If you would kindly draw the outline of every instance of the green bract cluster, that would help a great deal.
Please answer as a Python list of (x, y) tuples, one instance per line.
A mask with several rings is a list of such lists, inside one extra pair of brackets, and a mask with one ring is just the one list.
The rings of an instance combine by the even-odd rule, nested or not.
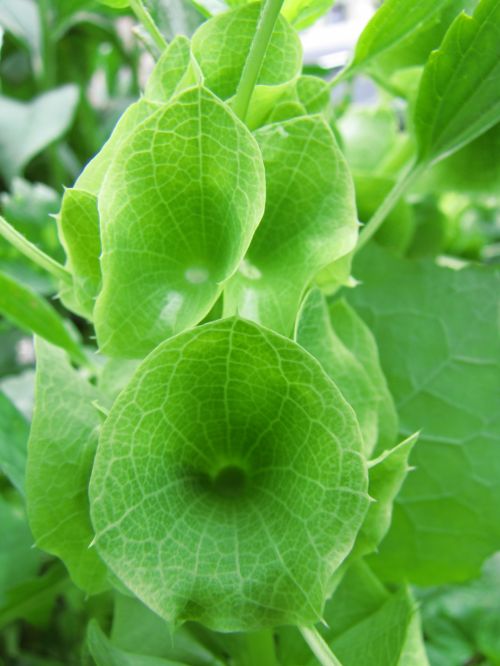
[[(469, 2), (386, 0), (365, 28), (347, 65), (331, 82), (303, 71), (299, 33), (331, 7), (325, 0), (227, 1), (188, 38), (178, 35), (167, 44), (142, 0), (101, 0), (111, 8), (134, 11), (150, 35), (157, 58), (140, 98), (124, 111), (105, 144), (62, 197), (56, 228), (67, 259), (64, 267), (0, 218), (0, 233), (57, 279), (62, 304), (94, 327), (97, 356), (81, 345), (55, 309), (31, 289), (0, 271), (0, 309), (14, 323), (36, 333), (36, 399), (27, 452), (22, 442), (14, 455), (4, 443), (2, 419), (13, 423), (20, 442), (26, 439), (27, 423), (0, 394), (0, 465), (27, 502), (29, 522), (37, 546), (62, 560), (73, 582), (87, 594), (115, 595), (111, 638), (94, 622), (89, 625), (88, 648), (96, 664), (308, 666), (314, 663), (306, 642), (322, 665), (343, 666), (427, 666), (416, 603), (408, 586), (462, 582), (478, 574), (485, 559), (500, 548), (498, 420), (500, 349), (496, 313), (500, 276), (493, 266), (443, 266), (460, 243), (443, 220), (462, 203), (450, 194), (470, 158), (480, 163), (486, 141), (498, 157), (500, 110), (500, 0)], [(350, 80), (362, 72), (400, 102), (368, 109), (350, 105)], [(472, 186), (482, 211), (498, 199), (499, 173), (486, 166)], [(152, 643), (172, 631), (173, 645), (141, 651), (131, 638), (139, 626)], [(347, 84), (346, 99), (332, 103), (331, 87)], [(215, 4), (198, 2), (208, 15)]]

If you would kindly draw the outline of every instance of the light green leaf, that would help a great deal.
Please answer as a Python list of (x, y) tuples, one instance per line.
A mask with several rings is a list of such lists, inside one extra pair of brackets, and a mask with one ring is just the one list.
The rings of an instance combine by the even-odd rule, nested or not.
[(357, 235), (357, 224), (352, 183), (347, 165), (330, 129), (320, 116), (298, 118), (264, 127), (255, 133), (263, 155), (266, 172), (266, 208), (264, 217), (256, 232), (244, 262), (224, 291), (226, 313), (238, 313), (287, 335), (292, 333), (295, 317), (304, 291), (319, 270), (346, 254), (355, 246)]
[(95, 548), (89, 548), (94, 534), (90, 523), (88, 497), (88, 484), (98, 435), (99, 417), (91, 402), (98, 398), (97, 391), (70, 364), (64, 352), (37, 338), (36, 343), (37, 368), (35, 408), (28, 448), (28, 461), (26, 479), (27, 504), (30, 523), (37, 544), (40, 548), (60, 557), (66, 565), (74, 582), (89, 593), (101, 592), (106, 586), (105, 579), (106, 569), (97, 554)]
[(301, 30), (312, 25), (322, 16), (329, 11), (334, 3), (334, 0), (284, 0), (282, 11), (283, 16), (298, 30)]
[(418, 433), (409, 437), (391, 450), (387, 450), (374, 460), (369, 462), (369, 495), (375, 501), (370, 506), (356, 541), (353, 552), (356, 556), (368, 554), (375, 551), (390, 527), (394, 500), (401, 487), (403, 482), (411, 468), (408, 464), (408, 459), (412, 449), (418, 437)]
[(458, 271), (435, 266), (432, 262), (410, 262), (399, 259), (375, 246), (366, 249), (355, 264), (356, 272), (363, 284), (345, 295), (371, 327), (377, 340), (383, 369), (396, 402), (403, 436), (422, 429), (411, 459), (416, 471), (409, 475), (395, 503), (391, 529), (381, 545), (380, 556), (372, 562), (385, 578), (431, 584), (463, 580), (476, 574), (485, 558), (500, 547), (498, 508), (500, 501), (498, 442), (500, 435), (500, 413), (498, 409), (500, 352), (497, 317), (500, 276), (496, 270), (470, 267)]
[[(454, 20), (439, 49), (431, 54), (423, 73), (414, 111), (414, 122), (418, 148), (417, 160), (422, 163), (437, 160), (449, 154), (474, 139), (500, 121), (500, 95), (499, 91), (500, 69), (500, 40), (499, 36), (500, 14), (500, 3), (496, 0), (480, 0), (472, 16), (463, 13)], [(417, 3), (419, 7), (427, 3)]]
[(159, 104), (141, 98), (140, 100), (130, 105), (120, 118), (107, 142), (104, 145), (96, 156), (89, 162), (77, 180), (74, 187), (78, 190), (87, 192), (97, 197), (102, 186), (103, 181), (112, 159), (117, 152), (121, 144), (127, 140), (138, 125), (159, 108)]
[[(95, 661), (96, 666), (183, 666), (181, 662), (168, 660), (161, 658), (123, 651), (113, 645), (100, 628), (96, 620), (92, 620), (88, 626), (87, 641), (90, 652)], [(140, 648), (140, 643), (135, 647)]]
[(27, 421), (24, 417), (2, 391), (0, 391), (0, 469), (17, 489), (24, 495), (24, 482), (26, 463), (26, 452), (29, 433), (29, 426)]
[(37, 154), (64, 133), (70, 126), (78, 102), (79, 92), (77, 87), (73, 85), (66, 85), (41, 95), (28, 102), (21, 102), (17, 100), (0, 96), (0, 125), (3, 129), (0, 135), (0, 172), (8, 181), (20, 174), (28, 162)]
[(398, 418), (393, 398), (388, 388), (386, 379), (382, 370), (377, 343), (373, 334), (356, 312), (348, 303), (342, 300), (334, 300), (329, 306), (331, 321), (336, 334), (362, 364), (375, 387), (379, 397), (378, 408), (378, 441), (375, 453), (379, 453), (394, 446), (398, 431)]
[(406, 0), (385, 0), (381, 7), (377, 10), (363, 31), (357, 42), (351, 67), (355, 69), (366, 66), (370, 61), (396, 45), (400, 42), (431, 23), (432, 19), (440, 13), (449, 0), (421, 0), (417, 2), (410, 2)]
[(179, 34), (169, 45), (156, 64), (147, 82), (144, 93), (146, 99), (153, 102), (167, 102), (172, 96), (188, 87), (201, 82), (201, 73), (191, 54), (190, 41), (185, 37)]
[(368, 71), (383, 85), (388, 80), (390, 89), (390, 84), (395, 82), (403, 74), (402, 69), (408, 74), (411, 70), (415, 71), (425, 64), (431, 52), (439, 47), (449, 26), (460, 11), (474, 6), (476, 0), (446, 0), (443, 2), (439, 2), (437, 7), (430, 12), (428, 16), (406, 35), (391, 47), (385, 49), (370, 60)]
[(63, 287), (60, 295), (63, 301), (72, 309), (91, 319), (95, 300), (101, 283), (101, 275), (99, 259), (101, 249), (97, 200), (95, 196), (84, 191), (76, 189), (67, 189), (64, 194), (61, 210), (57, 219), (60, 240), (65, 250), (67, 256), (66, 267), (71, 273), (73, 277), (73, 283), (67, 287)]
[(363, 435), (363, 450), (366, 456), (371, 454), (377, 441), (378, 431), (378, 406), (379, 398), (376, 389), (362, 363), (338, 337), (332, 325), (326, 299), (318, 288), (310, 291), (304, 300), (298, 315), (295, 340), (318, 360), (327, 374), (337, 385), (355, 412)]
[(113, 8), (124, 8), (129, 6), (130, 2), (130, 0), (98, 0), (100, 3)]
[(0, 313), (22, 329), (40, 336), (57, 346), (67, 350), (76, 361), (85, 362), (86, 358), (81, 348), (67, 329), (64, 321), (54, 308), (42, 297), (32, 290), (0, 271)]
[(171, 104), (161, 108), (138, 127), (116, 153), (99, 196), (99, 209), (101, 221), (103, 286), (95, 307), (95, 324), (100, 348), (110, 355), (141, 358), (165, 338), (199, 322), (209, 311), (219, 296), (224, 282), (233, 274), (244, 255), (263, 212), (265, 192), (263, 166), (258, 146), (244, 125), (210, 92), (202, 88), (193, 88), (177, 97)]
[(356, 173), (368, 174), (372, 176), (380, 172), (385, 159), (390, 151), (395, 148), (398, 138), (398, 127), (396, 115), (392, 109), (381, 107), (363, 107), (354, 104), (338, 121), (337, 126), (342, 138), (342, 148), (351, 169)]
[[(231, 98), (235, 93), (251, 44), (260, 12), (261, 3), (252, 3), (214, 17), (202, 25), (192, 37), (192, 50), (205, 78), (205, 85), (222, 99)], [(302, 55), (301, 43), (296, 33), (283, 18), (279, 17), (277, 21), (264, 58), (257, 83), (263, 85), (277, 85), (293, 79), (300, 72)]]
[(292, 341), (243, 320), (229, 319), (207, 324), (164, 342), (145, 360), (114, 405), (102, 431), (90, 485), (92, 515), (98, 551), (119, 579), (154, 611), (169, 621), (195, 620), (221, 631), (249, 630), (277, 624), (315, 622), (320, 617), (329, 578), (350, 550), (367, 508), (366, 481), (359, 428), (351, 409), (314, 359)]

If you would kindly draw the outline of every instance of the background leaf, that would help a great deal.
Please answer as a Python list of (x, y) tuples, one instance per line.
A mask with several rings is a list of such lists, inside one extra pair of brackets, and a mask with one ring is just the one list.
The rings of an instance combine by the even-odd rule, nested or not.
[(29, 433), (29, 425), (27, 421), (24, 417), (2, 391), (0, 391), (0, 468), (15, 487), (24, 495), (26, 459), (27, 455), (27, 444)]
[(500, 532), (497, 514), (500, 490), (497, 482), (500, 472), (497, 446), (500, 430), (500, 420), (497, 406), (500, 395), (499, 369), (500, 355), (497, 315), (500, 276), (496, 270), (471, 267), (456, 271), (436, 266), (431, 262), (410, 262), (398, 259), (376, 246), (366, 249), (356, 262), (355, 271), (363, 284), (345, 295), (369, 325), (377, 339), (383, 368), (396, 403), (403, 438), (421, 428), (421, 435), (410, 460), (417, 470), (409, 475), (395, 504), (392, 526), (372, 564), (386, 579), (431, 584), (464, 580), (478, 574), (483, 559), (500, 547)]
[(98, 434), (99, 416), (92, 402), (98, 399), (97, 391), (71, 366), (64, 352), (37, 338), (36, 345), (37, 367), (35, 409), (29, 442), (26, 486), (29, 521), (37, 544), (40, 548), (59, 556), (66, 565), (75, 583), (91, 594), (106, 589), (106, 568), (99, 558), (95, 549), (89, 547), (94, 535), (90, 522), (88, 499), (88, 486)]

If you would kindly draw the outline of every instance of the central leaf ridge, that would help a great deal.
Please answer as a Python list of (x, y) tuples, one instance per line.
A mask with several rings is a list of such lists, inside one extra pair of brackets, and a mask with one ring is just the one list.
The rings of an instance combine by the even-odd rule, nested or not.
[(169, 622), (196, 620), (219, 631), (236, 631), (283, 624), (311, 623), (320, 619), (331, 575), (349, 553), (368, 506), (366, 465), (361, 453), (361, 435), (354, 412), (315, 360), (294, 342), (252, 323), (233, 317), (207, 324), (162, 342), (139, 367), (126, 389), (119, 395), (102, 429), (90, 486), (91, 510), (98, 552), (117, 577), (146, 604)]

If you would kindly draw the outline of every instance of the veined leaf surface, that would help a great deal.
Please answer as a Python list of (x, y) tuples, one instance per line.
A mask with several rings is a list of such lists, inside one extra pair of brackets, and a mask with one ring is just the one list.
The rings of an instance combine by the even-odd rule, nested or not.
[(202, 88), (193, 88), (179, 96), (170, 104), (161, 108), (138, 127), (116, 153), (99, 196), (99, 207), (103, 253), (101, 260), (103, 287), (96, 304), (95, 321), (100, 349), (111, 355), (140, 358), (165, 338), (199, 322), (208, 312), (219, 296), (222, 284), (233, 274), (244, 255), (263, 212), (265, 192), (263, 165), (258, 146), (245, 126), (210, 92)]
[(320, 617), (330, 576), (349, 551), (368, 505), (366, 472), (361, 452), (361, 438), (354, 412), (314, 359), (294, 342), (240, 319), (225, 319), (193, 329), (161, 344), (143, 363), (115, 403), (103, 427), (90, 486), (92, 513), (98, 550), (113, 572), (145, 603), (168, 621), (196, 620), (215, 629), (225, 631), (247, 630), (279, 624), (313, 622)]

